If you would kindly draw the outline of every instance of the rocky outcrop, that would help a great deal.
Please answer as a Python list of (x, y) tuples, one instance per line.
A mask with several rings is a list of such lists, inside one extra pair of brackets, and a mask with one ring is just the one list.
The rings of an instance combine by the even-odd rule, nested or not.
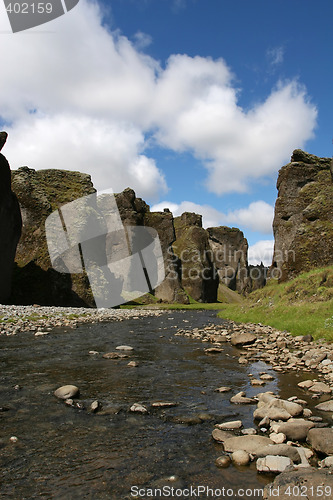
[(267, 268), (262, 264), (255, 266), (248, 266), (247, 260), (248, 250), (248, 243), (242, 232), (236, 228), (230, 228), (225, 226), (202, 229), (202, 215), (187, 212), (174, 219), (177, 240), (173, 243), (173, 249), (179, 260), (179, 271), (182, 285), (188, 294), (195, 300), (205, 302), (228, 301), (226, 297), (226, 290), (234, 290), (241, 294), (245, 294), (264, 286), (266, 282)]
[[(23, 220), (23, 232), (17, 249), (14, 285), (14, 289), (11, 299), (12, 303), (28, 304), (84, 306), (93, 307), (95, 303), (86, 273), (71, 274), (59, 272), (52, 268), (47, 246), (45, 231), (45, 220), (53, 212), (63, 205), (81, 197), (91, 194), (95, 192), (89, 175), (63, 170), (44, 170), (36, 171), (27, 167), (23, 167), (12, 173), (13, 190), (17, 195), (21, 209)], [(178, 273), (177, 264), (174, 258), (168, 263), (168, 256), (173, 255), (171, 246), (176, 237), (173, 224), (173, 217), (171, 213), (151, 213), (147, 204), (141, 199), (136, 197), (134, 191), (128, 188), (115, 196), (120, 216), (124, 226), (148, 226), (156, 229), (159, 235), (166, 269), (166, 279), (154, 292), (157, 299), (170, 302), (188, 302), (188, 298), (181, 286)], [(106, 236), (105, 243), (107, 249), (108, 241)]]
[(77, 198), (95, 192), (89, 175), (69, 171), (49, 169), (36, 171), (27, 167), (23, 167), (12, 172), (12, 188), (16, 195), (21, 209), (23, 225), (21, 237), (17, 249), (14, 272), (12, 303), (23, 304), (37, 303), (43, 305), (49, 305), (94, 306), (94, 301), (90, 289), (88, 280), (85, 275), (59, 273), (52, 268), (48, 251), (45, 233), (45, 220), (50, 214), (61, 206)]
[(321, 158), (296, 149), (291, 158), (291, 162), (281, 168), (277, 181), (278, 197), (276, 202), (273, 226), (275, 242), (273, 261), (270, 273), (283, 281), (291, 278), (303, 271), (307, 271), (313, 268), (333, 265), (333, 178), (332, 163), (330, 158)]
[(172, 213), (168, 211), (160, 212), (154, 212), (146, 211), (144, 219), (144, 225), (155, 229), (158, 233), (161, 245), (165, 269), (165, 280), (155, 289), (154, 294), (157, 299), (167, 302), (189, 303), (188, 297), (181, 284), (179, 272), (179, 262), (173, 251), (172, 245), (176, 238)]
[(243, 233), (239, 229), (223, 226), (208, 228), (207, 230), (209, 237), (209, 243), (212, 255), (213, 262), (218, 274), (220, 282), (226, 285), (233, 290), (243, 293), (251, 290), (251, 284), (249, 278), (247, 258), (248, 250), (248, 243)]
[(174, 219), (176, 235), (176, 240), (173, 245), (174, 254), (179, 258), (180, 266), (179, 271), (182, 285), (188, 294), (195, 300), (201, 302), (217, 302), (217, 292), (219, 281), (211, 256), (208, 232), (202, 228), (202, 216), (197, 214), (185, 212), (181, 216)]
[[(242, 232), (237, 229), (224, 227), (205, 230), (202, 226), (202, 218), (199, 214), (187, 213), (175, 218), (167, 208), (162, 212), (150, 212), (150, 207), (129, 188), (115, 195), (116, 203), (105, 204), (93, 201), (89, 207), (91, 220), (99, 227), (102, 223), (101, 210), (117, 218), (119, 213), (123, 226), (133, 228), (124, 233), (122, 229), (117, 232), (111, 230), (99, 231), (98, 256), (95, 255), (96, 247), (93, 239), (84, 237), (81, 246), (81, 259), (84, 251), (84, 263), (87, 264), (86, 257), (90, 258), (88, 268), (90, 283), (85, 272), (68, 268), (68, 261), (55, 269), (51, 265), (46, 239), (45, 222), (49, 215), (67, 203), (95, 192), (90, 176), (77, 172), (58, 170), (46, 170), (36, 171), (27, 167), (23, 167), (12, 173), (13, 190), (17, 195), (23, 218), (23, 232), (17, 249), (14, 288), (14, 292), (11, 299), (13, 303), (25, 304), (85, 306), (93, 307), (96, 301), (102, 308), (100, 297), (106, 304), (110, 302), (106, 296), (105, 283), (109, 294), (119, 294), (114, 304), (122, 303), (123, 299), (132, 301), (128, 286), (135, 274), (130, 260), (124, 260), (128, 255), (127, 239), (135, 237), (137, 227), (154, 228), (158, 234), (163, 257), (165, 280), (151, 292), (155, 299), (147, 295), (147, 300), (157, 300), (168, 302), (188, 303), (190, 298), (200, 302), (217, 302), (218, 292), (224, 295), (226, 286), (243, 294), (251, 289), (251, 280), (248, 276), (247, 257), (247, 242)], [(112, 271), (101, 262), (115, 262), (120, 259), (129, 267), (129, 274), (126, 270)], [(91, 277), (92, 264), (97, 277), (93, 284)], [(125, 283), (125, 289), (120, 282)], [(93, 295), (90, 282), (94, 290)]]
[[(10, 167), (6, 158), (0, 152), (0, 232), (1, 236), (0, 257), (0, 302), (6, 301), (9, 297), (11, 293), (11, 289), (12, 273), (16, 249), (20, 236), (22, 223), (19, 205), (16, 197), (11, 188), (11, 178)], [(0, 150), (4, 144), (8, 134), (1, 132)]]

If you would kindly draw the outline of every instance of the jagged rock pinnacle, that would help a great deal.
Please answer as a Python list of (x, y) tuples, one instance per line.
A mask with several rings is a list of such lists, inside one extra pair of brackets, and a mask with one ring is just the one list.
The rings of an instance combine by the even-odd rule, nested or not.
[(3, 147), (7, 139), (8, 135), (5, 131), (1, 131), (0, 134), (0, 152)]

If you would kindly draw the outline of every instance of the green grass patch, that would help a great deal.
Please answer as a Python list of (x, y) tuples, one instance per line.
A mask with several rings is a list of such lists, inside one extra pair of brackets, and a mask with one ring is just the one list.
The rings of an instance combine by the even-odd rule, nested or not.
[(315, 339), (322, 338), (333, 342), (333, 266), (317, 269), (300, 275), (291, 281), (280, 284), (272, 280), (262, 289), (252, 293), (242, 304), (232, 304), (224, 305), (218, 316), (238, 322), (260, 323), (274, 327), (280, 330), (286, 330), (295, 335), (302, 335), (311, 334)]
[(146, 304), (142, 305), (138, 304), (128, 304), (119, 306), (122, 309), (131, 309), (135, 308), (146, 309), (152, 309), (175, 310), (221, 310), (224, 304), (220, 303), (203, 303), (195, 302), (190, 304), (170, 303), (162, 303)]

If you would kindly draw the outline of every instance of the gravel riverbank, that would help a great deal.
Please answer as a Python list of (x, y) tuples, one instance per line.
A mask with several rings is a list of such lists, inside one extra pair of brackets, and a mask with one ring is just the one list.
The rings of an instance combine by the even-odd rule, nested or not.
[[(232, 462), (238, 466), (244, 466), (255, 460), (258, 473), (273, 473), (278, 475), (273, 483), (265, 488), (264, 499), (271, 498), (273, 489), (280, 500), (287, 500), (290, 496), (328, 499), (333, 497), (333, 429), (332, 425), (333, 407), (333, 345), (322, 340), (314, 342), (311, 335), (294, 337), (290, 333), (278, 331), (273, 328), (255, 324), (237, 324), (230, 321), (227, 326), (211, 325), (202, 329), (196, 328), (192, 330), (180, 329), (176, 334), (207, 342), (206, 354), (217, 356), (224, 351), (225, 343), (231, 343), (238, 351), (238, 361), (240, 365), (254, 364), (259, 361), (263, 361), (272, 367), (275, 372), (285, 372), (302, 373), (302, 381), (297, 384), (300, 389), (304, 391), (304, 396), (318, 401), (313, 410), (309, 410), (307, 401), (290, 393), (286, 399), (281, 399), (280, 395), (264, 390), (265, 384), (275, 378), (266, 372), (261, 372), (258, 378), (249, 373), (251, 385), (259, 388), (256, 396), (249, 398), (244, 390), (233, 395), (233, 387), (220, 387), (215, 390), (222, 393), (231, 393), (230, 403), (237, 405), (256, 405), (253, 414), (254, 427), (244, 429), (242, 421), (226, 421), (216, 424), (212, 432), (212, 438), (223, 446), (223, 453), (216, 461), (217, 467), (227, 467)], [(308, 371), (308, 378), (303, 377)]]
[(0, 305), (0, 335), (14, 335), (21, 332), (35, 331), (38, 336), (56, 327), (65, 327), (76, 328), (79, 324), (86, 323), (92, 323), (110, 321), (122, 321), (131, 318), (141, 318), (151, 316), (158, 316), (166, 312), (162, 310), (158, 310), (117, 309), (100, 309), (46, 306), (26, 306)]

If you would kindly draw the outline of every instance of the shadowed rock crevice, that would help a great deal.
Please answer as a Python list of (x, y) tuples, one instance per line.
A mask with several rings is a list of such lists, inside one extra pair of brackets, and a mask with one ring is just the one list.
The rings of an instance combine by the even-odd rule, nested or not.
[[(1, 235), (0, 258), (0, 301), (3, 302), (7, 300), (11, 293), (11, 288), (12, 272), (16, 249), (21, 234), (22, 220), (19, 205), (16, 197), (11, 188), (11, 178), (10, 167), (6, 158), (0, 152), (0, 227)], [(4, 135), (1, 138), (0, 150), (5, 141)]]

